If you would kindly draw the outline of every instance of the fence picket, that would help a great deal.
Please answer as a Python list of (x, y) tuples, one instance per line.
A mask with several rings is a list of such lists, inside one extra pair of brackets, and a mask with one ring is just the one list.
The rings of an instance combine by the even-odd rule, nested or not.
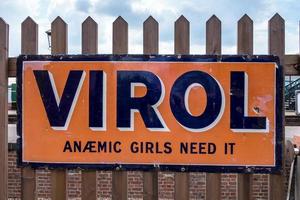
[(8, 80), (8, 57), (9, 27), (7, 23), (0, 17), (0, 110), (2, 111), (0, 117), (0, 161), (1, 159), (0, 166), (0, 196), (3, 200), (8, 198), (7, 190), (8, 180), (8, 137), (8, 112), (7, 114), (8, 106), (7, 98), (8, 92), (7, 86)]
[[(284, 62), (285, 42), (285, 22), (283, 18), (277, 13), (269, 20), (269, 25), (268, 29), (269, 33), (269, 54), (277, 55), (280, 59), (280, 62), (283, 66)], [(278, 174), (270, 175), (269, 178), (269, 199), (276, 200), (283, 199), (285, 198), (284, 175), (284, 170), (285, 172), (284, 168), (282, 174)], [(282, 140), (283, 149), (285, 149), (284, 144), (285, 133), (283, 128), (282, 130), (282, 134), (283, 142)], [(283, 117), (282, 115), (283, 123), (283, 127), (284, 127), (285, 124), (284, 119), (284, 110), (283, 111)], [(282, 158), (285, 158), (284, 157), (284, 152), (282, 150)], [(283, 169), (285, 165), (284, 159), (283, 159), (282, 164), (283, 162)], [(283, 95), (281, 99), (284, 99)]]
[(175, 24), (174, 41), (175, 51), (174, 49), (175, 54), (189, 54), (190, 48), (190, 32), (189, 21), (182, 15), (176, 20)]
[(221, 22), (214, 14), (206, 23), (206, 53), (209, 54), (221, 54)]
[[(175, 54), (189, 54), (190, 46), (190, 35), (189, 22), (182, 14), (176, 21), (174, 25), (174, 50)], [(180, 200), (189, 199), (189, 173), (183, 172), (176, 172), (175, 175), (175, 198), (176, 200)]]
[[(51, 53), (54, 54), (66, 54), (68, 50), (67, 43), (67, 24), (59, 17), (57, 17), (51, 24)], [(56, 170), (52, 170), (51, 177), (52, 192), (51, 194), (52, 200), (62, 200), (67, 199), (67, 170), (63, 169), (54, 169)]]
[[(253, 53), (253, 22), (251, 18), (246, 14), (238, 21), (238, 36), (237, 53), (240, 54), (247, 54), (252, 55)], [(238, 186), (237, 195), (238, 199), (241, 199), (248, 200), (252, 199), (251, 194), (252, 194), (251, 190), (252, 186), (252, 175), (250, 174), (238, 174), (237, 177), (237, 182)]]
[(143, 26), (143, 50), (144, 54), (158, 54), (159, 45), (159, 25), (157, 21), (151, 16), (150, 16), (144, 21)]
[[(214, 14), (206, 23), (206, 54), (216, 54), (220, 55), (221, 53), (221, 22)], [(209, 200), (217, 200), (221, 198), (221, 174), (219, 173), (206, 173), (206, 199)]]
[[(82, 54), (96, 54), (98, 51), (98, 26), (96, 22), (90, 17), (88, 17), (82, 24)], [(96, 189), (97, 185), (97, 171), (95, 170), (82, 170), (82, 175), (81, 192), (81, 196), (83, 200), (92, 200), (96, 199), (97, 191)]]
[(54, 54), (66, 54), (68, 50), (67, 37), (68, 33), (67, 29), (67, 25), (63, 20), (62, 18), (58, 16), (51, 24), (51, 53)]
[(128, 24), (120, 15), (113, 23), (113, 54), (124, 54), (128, 53)]
[[(144, 54), (158, 54), (159, 34), (159, 25), (157, 21), (151, 16), (144, 21), (143, 26), (143, 50)], [(143, 199), (146, 200), (153, 200), (158, 199), (158, 173), (157, 171), (151, 172), (146, 171), (144, 172), (143, 173)]]
[(238, 39), (237, 50), (238, 54), (248, 54), (252, 55), (253, 53), (253, 22), (251, 18), (246, 14), (238, 21)]
[[(120, 16), (113, 22), (113, 54), (127, 54), (128, 52), (128, 25), (126, 21)], [(112, 199), (117, 200), (126, 200), (127, 198), (127, 171), (113, 171), (112, 174)]]
[(88, 17), (82, 24), (82, 52), (83, 54), (87, 54), (91, 53), (96, 54), (98, 51), (98, 24), (90, 17)]
[[(23, 22), (21, 26), (21, 53), (24, 54), (38, 54), (38, 25), (29, 17), (27, 17)], [(35, 170), (30, 167), (26, 167), (22, 168), (22, 175), (21, 179), (22, 191), (21, 190), (22, 198), (24, 200), (30, 200), (35, 199), (36, 180), (35, 179)]]

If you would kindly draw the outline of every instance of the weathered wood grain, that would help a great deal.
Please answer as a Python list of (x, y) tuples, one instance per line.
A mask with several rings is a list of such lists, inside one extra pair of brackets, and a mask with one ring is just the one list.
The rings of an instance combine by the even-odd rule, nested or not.
[[(29, 17), (27, 17), (23, 22), (21, 26), (21, 53), (24, 54), (38, 54), (38, 25)], [(21, 192), (22, 198), (24, 200), (31, 200), (35, 199), (36, 180), (35, 179), (35, 170), (29, 167), (23, 167), (22, 170), (21, 182), (22, 188)]]
[[(88, 17), (82, 24), (82, 54), (97, 54), (98, 50), (98, 26), (96, 22), (90, 17)], [(92, 200), (96, 199), (97, 193), (97, 171), (95, 170), (82, 170), (81, 197), (84, 200)]]
[[(57, 17), (51, 24), (51, 53), (54, 54), (66, 54), (68, 50), (67, 43), (67, 24), (59, 17)], [(51, 181), (52, 189), (51, 196), (52, 200), (62, 200), (67, 199), (67, 170), (63, 169), (54, 169), (56, 170), (52, 170), (51, 177)]]

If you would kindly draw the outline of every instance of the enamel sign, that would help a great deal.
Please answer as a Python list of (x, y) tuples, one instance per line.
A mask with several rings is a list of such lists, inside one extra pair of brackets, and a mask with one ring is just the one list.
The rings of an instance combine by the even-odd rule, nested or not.
[(187, 171), (275, 172), (281, 169), (282, 96), (282, 73), (276, 57), (268, 56), (243, 57), (239, 56), (161, 56), (125, 55), (121, 56), (107, 55), (95, 56), (19, 56), (18, 61), (18, 128), (21, 164), (34, 166), (81, 167), (105, 169), (128, 169), (149, 170), (157, 168), (164, 170)]

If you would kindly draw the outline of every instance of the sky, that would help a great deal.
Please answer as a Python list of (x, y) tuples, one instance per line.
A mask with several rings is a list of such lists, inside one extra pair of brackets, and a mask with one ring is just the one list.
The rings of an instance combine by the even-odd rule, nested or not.
[(122, 16), (128, 23), (129, 33), (129, 54), (138, 54), (143, 52), (142, 44), (143, 40), (143, 23), (151, 14), (159, 23), (159, 54), (170, 54), (174, 53), (174, 23), (182, 14), (190, 21), (190, 54), (205, 54), (205, 23), (214, 13), (222, 22), (222, 54), (236, 54), (237, 49), (236, 45), (237, 37), (237, 22), (244, 14), (248, 14), (252, 19), (254, 23), (254, 54), (268, 54), (268, 21), (275, 13), (279, 13), (285, 20), (286, 32), (286, 54), (299, 54), (299, 33), (300, 5), (299, 0), (209, 0), (205, 1), (199, 0), (183, 0), (179, 1), (171, 0), (61, 0), (1, 0), (0, 9), (0, 15), (9, 25), (10, 31), (9, 56), (16, 56), (20, 54), (21, 50), (21, 24), (29, 15), (39, 26), (39, 54), (50, 54), (47, 37), (45, 31), (49, 30), (54, 19), (59, 15), (68, 25), (68, 54), (80, 54), (81, 50), (81, 23), (90, 15), (98, 24), (98, 53), (102, 54), (107, 54), (112, 53), (112, 23), (118, 16)]

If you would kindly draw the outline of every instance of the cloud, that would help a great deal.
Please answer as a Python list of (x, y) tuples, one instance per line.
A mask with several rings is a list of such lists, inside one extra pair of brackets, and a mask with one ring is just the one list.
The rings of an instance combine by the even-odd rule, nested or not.
[(89, 12), (92, 7), (92, 3), (90, 1), (86, 0), (76, 0), (75, 3), (75, 5), (76, 9), (80, 11), (85, 13), (89, 13)]

